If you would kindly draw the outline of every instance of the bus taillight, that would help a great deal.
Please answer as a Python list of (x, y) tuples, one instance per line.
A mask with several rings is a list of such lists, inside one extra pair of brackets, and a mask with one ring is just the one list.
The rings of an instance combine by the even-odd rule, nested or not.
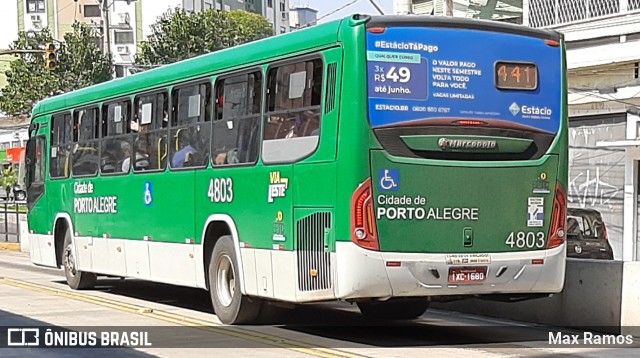
[(547, 248), (554, 248), (563, 244), (566, 237), (565, 225), (566, 227), (567, 202), (567, 198), (565, 190), (560, 183), (557, 183), (553, 205), (551, 226), (549, 233), (549, 238), (547, 242)]
[(470, 126), (488, 126), (488, 123), (483, 121), (475, 120), (457, 120), (452, 122), (453, 125)]
[(546, 39), (545, 42), (548, 45), (554, 47), (558, 47), (560, 46), (560, 42), (555, 40)]
[(386, 30), (386, 28), (382, 27), (370, 27), (372, 28), (368, 28), (368, 32), (376, 34), (380, 34), (385, 32)]
[(351, 206), (352, 215), (351, 222), (351, 238), (353, 242), (362, 247), (373, 250), (379, 250), (379, 245), (375, 220), (372, 197), (371, 179), (369, 178), (359, 186), (352, 195)]

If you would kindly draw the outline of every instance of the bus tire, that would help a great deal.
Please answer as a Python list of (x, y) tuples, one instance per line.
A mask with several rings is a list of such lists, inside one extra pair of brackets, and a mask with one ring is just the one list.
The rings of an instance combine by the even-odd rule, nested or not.
[(357, 304), (360, 310), (361, 314), (367, 318), (373, 319), (390, 320), (408, 320), (417, 318), (424, 314), (429, 306), (429, 301), (423, 298), (419, 299), (411, 298), (402, 298), (400, 299), (390, 299), (386, 301), (368, 301), (358, 302)]
[(62, 257), (65, 274), (66, 279), (69, 287), (75, 290), (90, 289), (94, 287), (97, 280), (96, 274), (77, 270), (76, 261), (72, 244), (70, 229), (66, 228), (65, 232)]
[(238, 274), (239, 270), (232, 238), (231, 236), (227, 235), (219, 238), (214, 247), (209, 265), (208, 272), (211, 299), (215, 313), (223, 324), (245, 324), (255, 322), (260, 313), (262, 304), (262, 299), (245, 296), (241, 292)]

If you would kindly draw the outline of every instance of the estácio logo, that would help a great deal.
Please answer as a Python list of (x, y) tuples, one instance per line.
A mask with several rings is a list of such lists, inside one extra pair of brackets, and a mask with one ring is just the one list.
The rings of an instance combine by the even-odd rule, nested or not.
[(516, 102), (513, 102), (509, 108), (509, 111), (513, 114), (511, 115), (515, 116), (520, 112), (520, 108)]
[(522, 106), (521, 111), (522, 109), (522, 114), (529, 115), (539, 115), (550, 116), (552, 115), (552, 111), (551, 109), (547, 107), (527, 106)]
[(524, 115), (531, 115), (548, 116), (552, 116), (552, 109), (547, 107), (531, 106), (525, 105), (519, 106), (515, 101), (510, 105), (509, 110), (513, 116), (517, 116), (520, 112)]

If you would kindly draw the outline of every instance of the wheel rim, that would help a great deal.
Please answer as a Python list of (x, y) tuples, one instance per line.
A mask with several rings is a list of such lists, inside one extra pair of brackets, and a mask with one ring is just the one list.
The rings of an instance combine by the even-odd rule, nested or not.
[(234, 268), (231, 260), (228, 255), (223, 255), (220, 260), (217, 267), (217, 296), (220, 302), (223, 306), (228, 307), (231, 303), (233, 299), (234, 295), (235, 287), (235, 277)]
[(73, 246), (69, 245), (65, 248), (64, 255), (64, 263), (66, 271), (72, 276), (76, 276), (75, 260), (73, 254), (72, 247)]

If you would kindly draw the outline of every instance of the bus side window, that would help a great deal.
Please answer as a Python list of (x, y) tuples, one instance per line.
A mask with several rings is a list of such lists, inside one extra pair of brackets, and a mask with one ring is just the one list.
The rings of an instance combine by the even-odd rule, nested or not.
[(45, 168), (45, 149), (46, 141), (45, 136), (41, 135), (31, 137), (27, 143), (26, 164), (26, 182), (29, 195), (27, 198), (27, 205), (30, 210), (33, 207), (38, 198), (41, 197), (44, 192)]
[(321, 118), (321, 104), (323, 65), (321, 59), (317, 59), (271, 68), (268, 74), (267, 102), (269, 106), (265, 115), (265, 129), (263, 139), (263, 149), (262, 153), (265, 163), (280, 163), (293, 162), (303, 159), (315, 151), (319, 142)]
[(209, 160), (211, 104), (211, 86), (209, 82), (184, 86), (173, 91), (173, 113), (169, 139), (169, 155), (171, 168), (200, 167), (206, 166)]
[(256, 163), (258, 154), (260, 130), (262, 75), (260, 71), (242, 74), (218, 80), (216, 84), (216, 114), (213, 126), (212, 155), (214, 166), (250, 163)]
[(78, 110), (74, 111), (74, 144), (72, 158), (72, 172), (73, 176), (81, 176), (96, 175), (99, 164), (99, 136), (98, 113), (98, 107)]
[(108, 174), (129, 172), (131, 156), (131, 136), (129, 135), (131, 114), (131, 103), (128, 99), (123, 101), (113, 102), (103, 106), (102, 115), (102, 133), (100, 163), (101, 173)]
[(43, 136), (37, 136), (36, 139), (35, 166), (34, 164), (33, 181), (35, 183), (44, 183), (45, 177), (45, 161), (43, 155), (45, 148), (45, 140)]
[(168, 120), (168, 96), (166, 92), (160, 92), (158, 93), (147, 94), (136, 97), (134, 115), (130, 126), (132, 134), (131, 159), (133, 163), (133, 168), (135, 172), (154, 170), (163, 170), (166, 166), (166, 123)]
[(73, 139), (72, 132), (73, 127), (71, 114), (68, 113), (54, 114), (52, 118), (51, 140), (50, 163), (50, 174), (51, 178), (65, 178), (69, 176), (70, 166), (70, 156)]

